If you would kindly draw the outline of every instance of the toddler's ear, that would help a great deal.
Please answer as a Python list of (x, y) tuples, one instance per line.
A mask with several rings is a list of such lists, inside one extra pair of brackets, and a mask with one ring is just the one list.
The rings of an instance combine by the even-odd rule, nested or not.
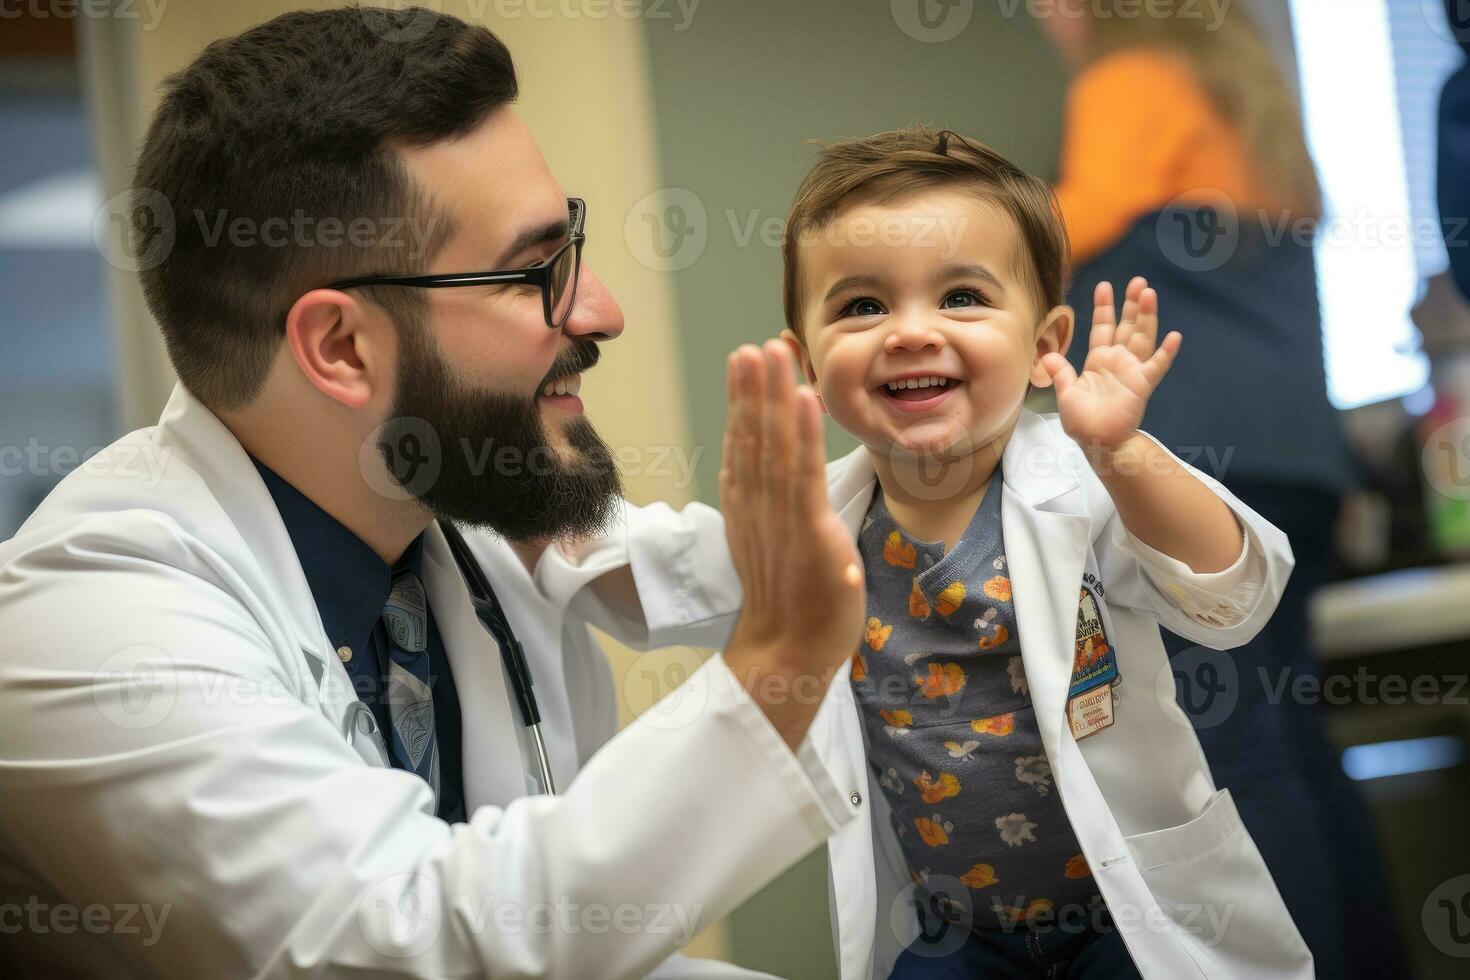
[(820, 386), (815, 374), (811, 359), (802, 341), (789, 327), (781, 332), (780, 337), (788, 346), (797, 360), (808, 384), (816, 395), (823, 412), (827, 411), (821, 395)]
[(1034, 354), (1029, 376), (1032, 384), (1039, 388), (1052, 386), (1051, 377), (1042, 364), (1042, 358), (1049, 353), (1056, 353), (1065, 356), (1071, 340), (1076, 316), (1070, 306), (1064, 304), (1055, 307), (1046, 314), (1036, 335)]

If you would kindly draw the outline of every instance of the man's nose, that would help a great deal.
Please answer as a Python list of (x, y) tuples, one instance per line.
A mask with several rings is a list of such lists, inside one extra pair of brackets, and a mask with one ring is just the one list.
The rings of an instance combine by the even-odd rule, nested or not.
[(606, 342), (617, 338), (624, 331), (624, 317), (619, 305), (598, 277), (584, 264), (581, 269), (572, 311), (562, 329), (567, 337), (580, 337), (595, 342)]
[(927, 312), (912, 311), (890, 318), (891, 329), (884, 339), (884, 352), (891, 354), (903, 351), (919, 351), (928, 348), (941, 349), (946, 344), (943, 334), (932, 326)]

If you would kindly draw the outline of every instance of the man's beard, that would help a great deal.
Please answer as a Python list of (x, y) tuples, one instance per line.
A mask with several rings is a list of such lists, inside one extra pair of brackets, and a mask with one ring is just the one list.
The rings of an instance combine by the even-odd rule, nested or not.
[[(410, 327), (400, 332), (400, 375), (392, 411), (377, 440), (395, 484), (422, 502), (436, 518), (488, 529), (512, 540), (596, 536), (607, 529), (621, 494), (621, 482), (610, 451), (585, 416), (574, 417), (564, 426), (565, 444), (559, 451), (550, 444), (535, 395), (527, 396), (473, 389), (462, 383), (438, 351), (427, 329)], [(597, 344), (577, 339), (561, 353), (537, 388), (538, 394), (550, 380), (589, 369), (600, 359)]]

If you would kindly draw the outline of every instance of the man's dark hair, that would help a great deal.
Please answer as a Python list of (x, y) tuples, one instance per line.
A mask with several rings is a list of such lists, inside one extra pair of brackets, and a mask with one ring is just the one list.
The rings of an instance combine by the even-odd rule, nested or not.
[[(170, 77), (140, 153), (133, 190), (133, 235), (147, 301), (163, 332), (168, 353), (182, 383), (216, 412), (249, 404), (263, 383), (284, 333), (286, 313), (302, 292), (361, 274), (411, 274), (422, 271), (454, 231), (450, 218), (435, 207), (428, 189), (415, 186), (396, 149), (424, 145), (464, 134), (517, 96), (517, 80), (509, 50), (489, 30), (425, 9), (348, 8), (294, 12), (209, 46), (193, 63)], [(419, 322), (426, 304), (416, 290), (381, 288), (366, 294), (387, 308), (401, 327)]]

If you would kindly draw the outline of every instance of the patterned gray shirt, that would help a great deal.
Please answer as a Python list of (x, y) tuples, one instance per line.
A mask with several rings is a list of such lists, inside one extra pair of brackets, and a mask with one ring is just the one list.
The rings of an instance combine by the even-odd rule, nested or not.
[(1001, 927), (1068, 909), (1086, 909), (1098, 902), (1097, 889), (1053, 783), (1025, 678), (1001, 526), (1001, 473), (998, 467), (976, 513), (958, 544), (946, 555), (943, 543), (916, 541), (896, 525), (877, 489), (858, 540), (868, 583), (868, 618), (865, 638), (851, 675), (869, 745), (869, 758), (889, 801), (911, 874), (919, 881), (938, 874), (958, 878), (968, 890), (977, 928)]

